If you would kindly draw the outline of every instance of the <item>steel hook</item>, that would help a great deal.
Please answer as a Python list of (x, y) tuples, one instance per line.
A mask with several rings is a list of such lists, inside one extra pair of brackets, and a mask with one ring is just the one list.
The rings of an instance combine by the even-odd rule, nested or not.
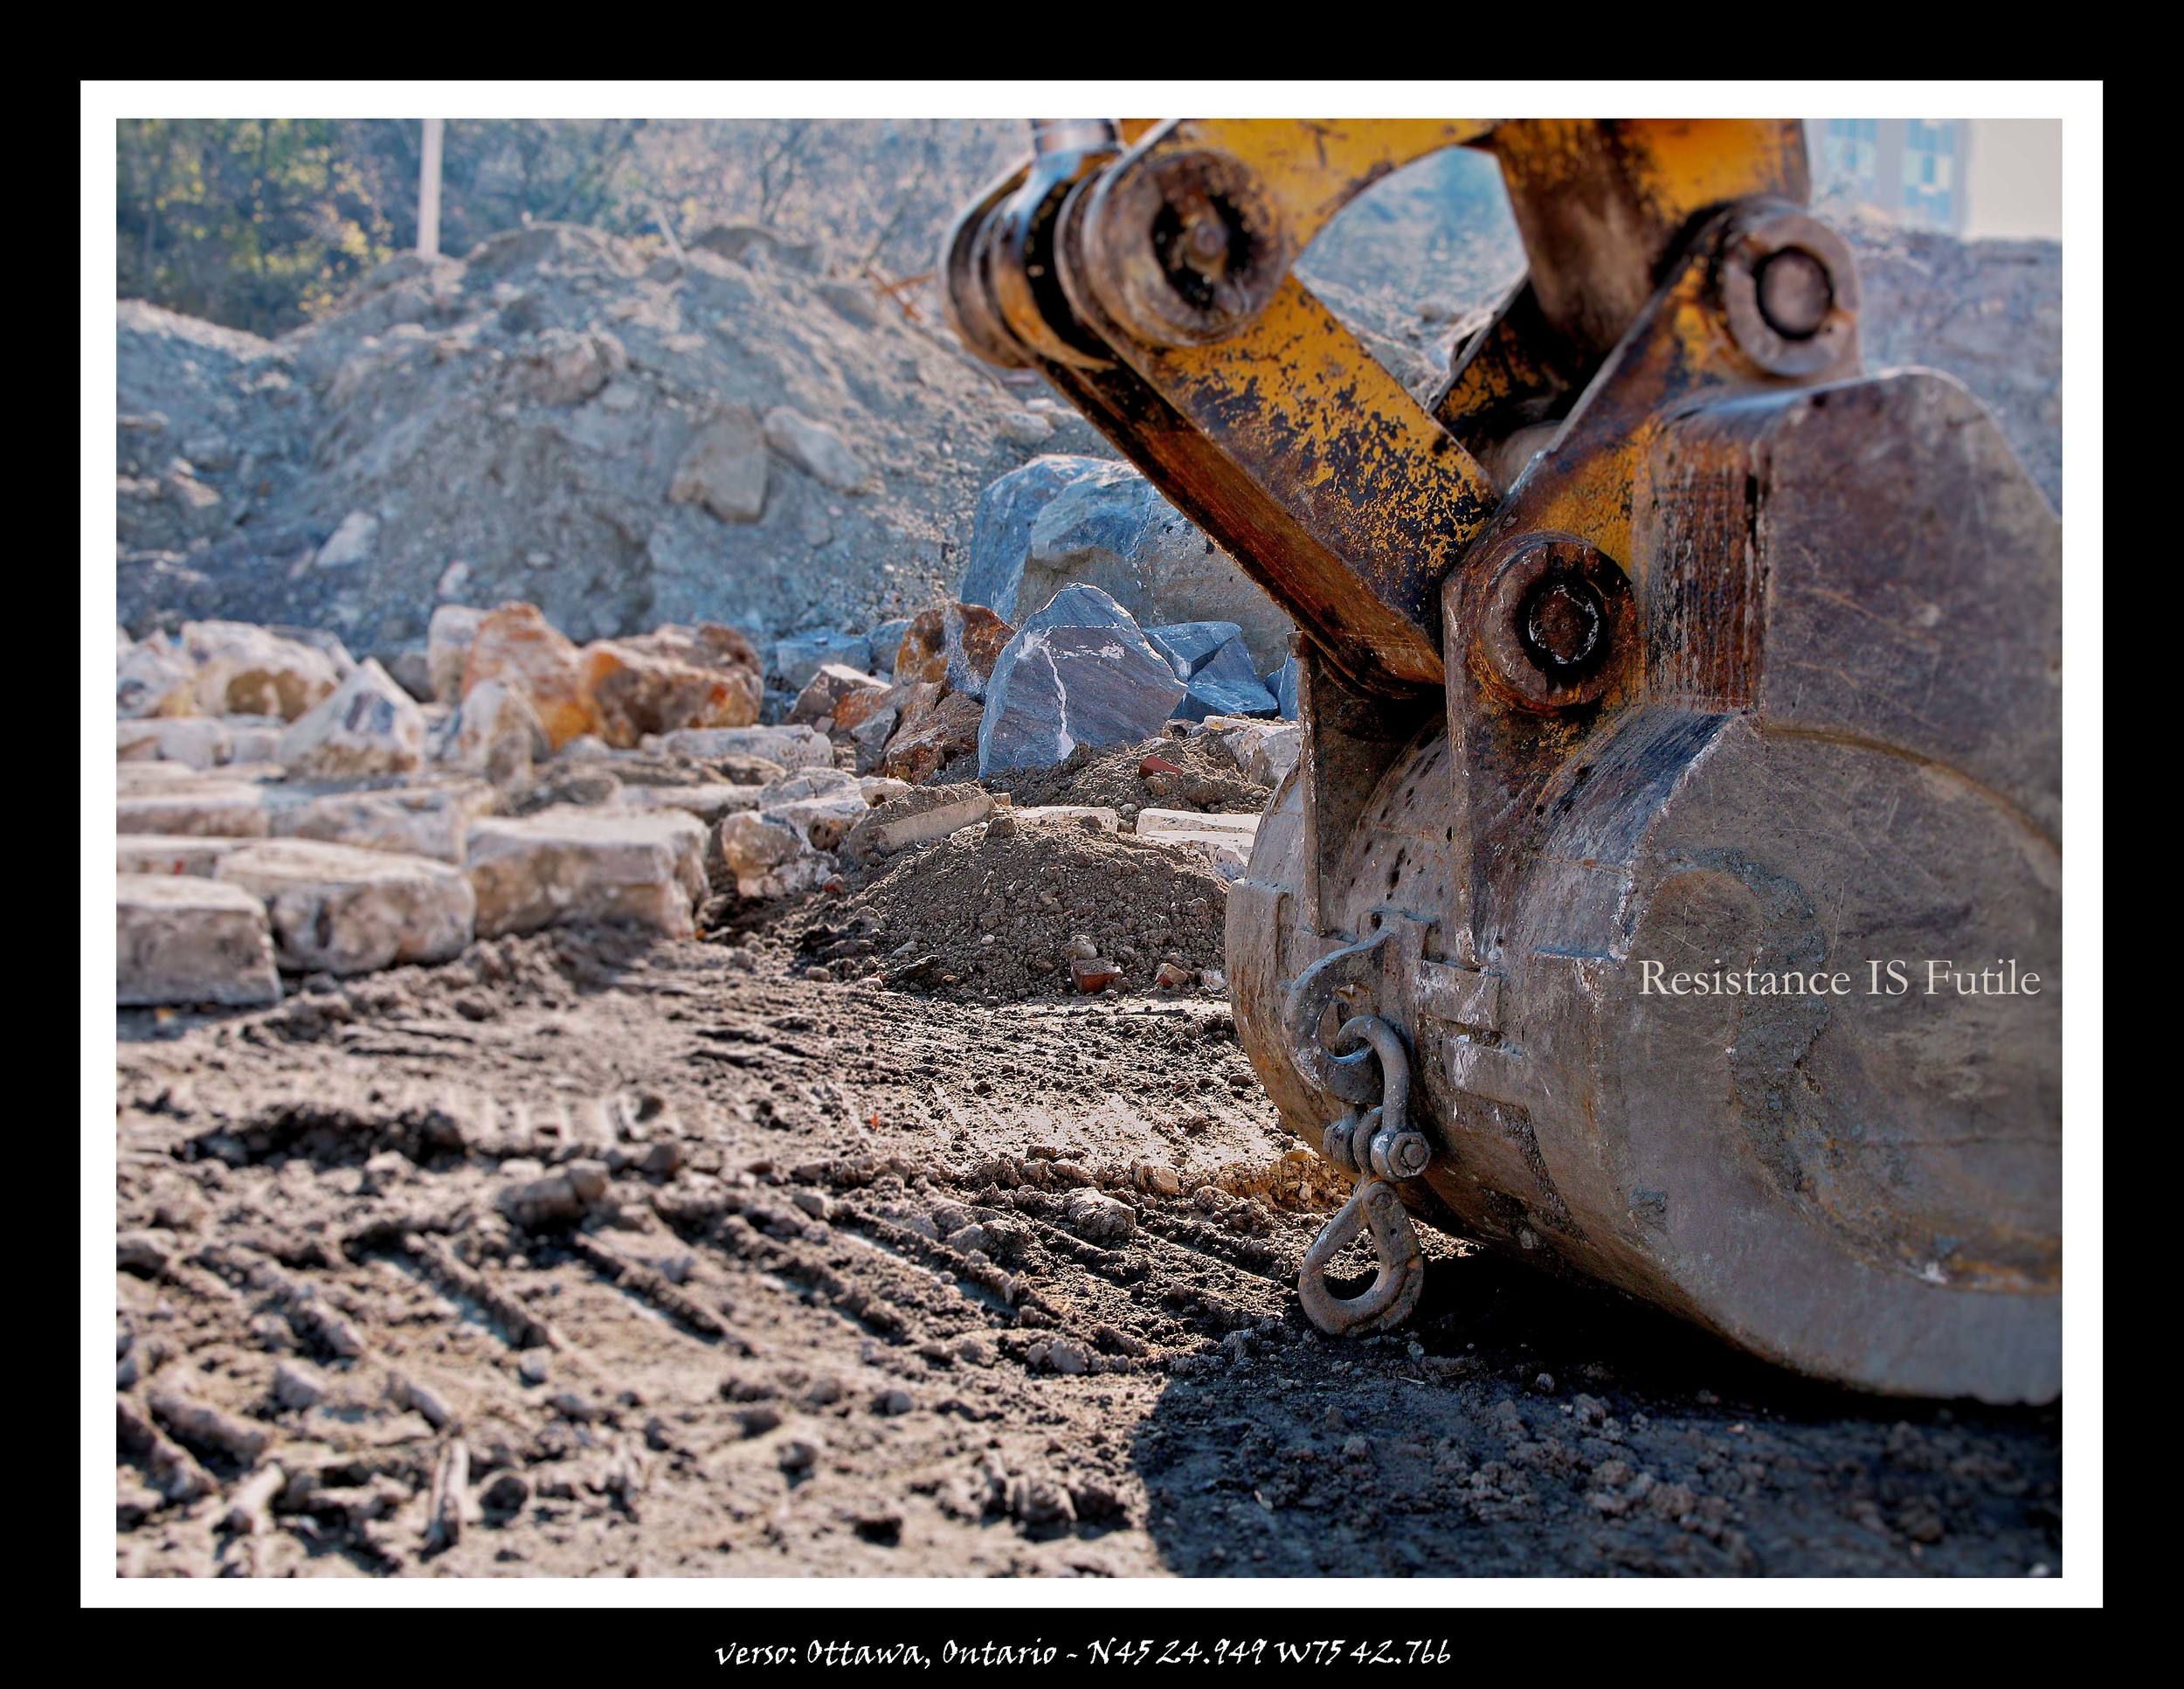
[[(1299, 1279), (1299, 1300), (1316, 1327), (1331, 1336), (1393, 1329), (1409, 1318), (1423, 1289), (1424, 1263), (1417, 1235), (1394, 1186), (1381, 1177), (1369, 1176), (1359, 1180), (1347, 1202), (1315, 1239), (1304, 1260)], [(1327, 1288), (1324, 1274), (1332, 1259), (1369, 1226), (1379, 1265), (1373, 1284), (1355, 1298), (1337, 1298)]]

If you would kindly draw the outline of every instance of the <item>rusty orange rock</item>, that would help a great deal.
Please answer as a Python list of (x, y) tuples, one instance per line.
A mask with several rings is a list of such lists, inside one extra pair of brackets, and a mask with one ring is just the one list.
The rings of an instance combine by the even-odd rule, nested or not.
[[(834, 726), (845, 730), (871, 713), (878, 699), (891, 689), (870, 675), (842, 664), (824, 663), (797, 697), (788, 718), (793, 723), (814, 723), (831, 719)], [(848, 709), (850, 718), (844, 720), (843, 710)], [(859, 704), (859, 698), (874, 701)]]
[(997, 659), (1015, 630), (985, 606), (950, 602), (928, 607), (916, 614), (905, 632), (897, 659), (895, 679), (897, 684), (922, 682), (936, 682), (950, 689), (981, 700)]
[(583, 658), (577, 647), (548, 622), (537, 606), (520, 601), (502, 605), (485, 617), (479, 626), (464, 665), (461, 689), (463, 696), (487, 680), (499, 680), (522, 691), (531, 702), (552, 749), (557, 750), (573, 737), (602, 730), (598, 713), (584, 687)]
[(643, 737), (690, 728), (742, 727), (756, 723), (764, 696), (755, 651), (737, 631), (710, 623), (695, 627), (663, 626), (651, 634), (595, 642), (583, 651), (582, 686), (598, 715), (600, 737), (615, 748), (633, 748)]
[(916, 784), (928, 780), (951, 759), (977, 753), (978, 730), (984, 710), (978, 701), (962, 692), (949, 692), (915, 716), (906, 708), (897, 731), (888, 742), (880, 768), (883, 775)]
[(852, 731), (885, 710), (899, 709), (895, 688), (878, 687), (869, 689), (853, 690), (838, 698), (833, 704), (833, 721), (838, 730)]

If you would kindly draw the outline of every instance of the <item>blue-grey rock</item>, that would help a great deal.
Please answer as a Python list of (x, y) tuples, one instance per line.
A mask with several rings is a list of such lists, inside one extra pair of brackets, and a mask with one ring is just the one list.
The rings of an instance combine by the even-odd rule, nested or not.
[(821, 667), (830, 662), (860, 668), (869, 661), (870, 641), (867, 635), (846, 633), (834, 629), (824, 628), (791, 635), (775, 643), (770, 664), (771, 675), (786, 691), (800, 692)]
[(868, 672), (884, 678), (892, 676), (902, 638), (909, 625), (909, 619), (904, 618), (882, 622), (872, 628), (867, 635), (869, 649)]
[(1146, 639), (1171, 661), (1178, 677), (1187, 681), (1226, 645), (1240, 638), (1241, 628), (1234, 622), (1202, 621), (1145, 628)]
[(1261, 683), (1250, 654), (1239, 638), (1221, 644), (1188, 679), (1185, 700), (1176, 711), (1180, 719), (1198, 721), (1210, 715), (1270, 716), (1279, 713), (1278, 699)]
[(1047, 453), (992, 483), (981, 498), (967, 570), (958, 596), (964, 602), (984, 604), (1011, 621), (1023, 606), (1043, 604), (1064, 585), (1078, 581), (1102, 588), (1143, 626), (1165, 626), (1202, 621), (1234, 622), (1261, 666), (1279, 661), (1292, 625), (1284, 613), (1132, 466), (1103, 460)]
[(1031, 529), (1037, 516), (1061, 491), (1076, 481), (1118, 467), (1106, 460), (1055, 453), (1039, 456), (988, 485), (980, 497), (975, 513), (970, 556), (957, 598), (960, 602), (985, 605), (1006, 620), (1015, 620)]
[(1185, 688), (1167, 658), (1151, 644), (1126, 610), (1096, 586), (1067, 586), (1021, 626), (996, 660), (978, 734), (980, 776), (1007, 768), (1053, 766), (1077, 746), (1131, 743), (1158, 734), (1183, 698)]
[(1286, 659), (1280, 668), (1266, 677), (1265, 684), (1276, 698), (1280, 715), (1283, 719), (1295, 721), (1298, 716), (1299, 666), (1296, 657), (1292, 655)]

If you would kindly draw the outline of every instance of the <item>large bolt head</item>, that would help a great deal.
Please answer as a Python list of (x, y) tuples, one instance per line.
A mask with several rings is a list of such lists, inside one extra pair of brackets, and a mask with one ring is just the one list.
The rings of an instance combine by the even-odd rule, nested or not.
[(1720, 308), (1738, 350), (1766, 373), (1795, 378), (1856, 370), (1858, 285), (1855, 261), (1847, 246), (1833, 230), (1805, 212), (1782, 207), (1757, 210), (1730, 238), (1721, 254), (1717, 273)]
[(1542, 533), (1517, 536), (1499, 544), (1482, 566), (1487, 585), (1478, 600), (1472, 640), (1472, 669), (1494, 695), (1522, 708), (1546, 714), (1598, 702), (1628, 672), (1637, 641), (1635, 611), (1629, 585), (1621, 568), (1587, 543), (1567, 534)]

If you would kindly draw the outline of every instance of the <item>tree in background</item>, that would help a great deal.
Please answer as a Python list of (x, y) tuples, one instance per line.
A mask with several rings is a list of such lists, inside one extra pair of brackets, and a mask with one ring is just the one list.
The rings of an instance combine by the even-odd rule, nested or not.
[[(1025, 144), (1019, 122), (717, 120), (448, 121), (445, 135), (441, 250), (459, 256), (493, 234), (532, 222), (566, 221), (639, 237), (669, 223), (684, 238), (715, 222), (750, 222), (819, 249), (839, 270), (876, 266), (898, 277), (929, 268), (934, 243), (962, 202)], [(275, 335), (328, 310), (380, 261), (414, 245), (422, 125), (416, 121), (278, 120), (123, 120), (118, 126), (118, 292), (239, 329)]]

